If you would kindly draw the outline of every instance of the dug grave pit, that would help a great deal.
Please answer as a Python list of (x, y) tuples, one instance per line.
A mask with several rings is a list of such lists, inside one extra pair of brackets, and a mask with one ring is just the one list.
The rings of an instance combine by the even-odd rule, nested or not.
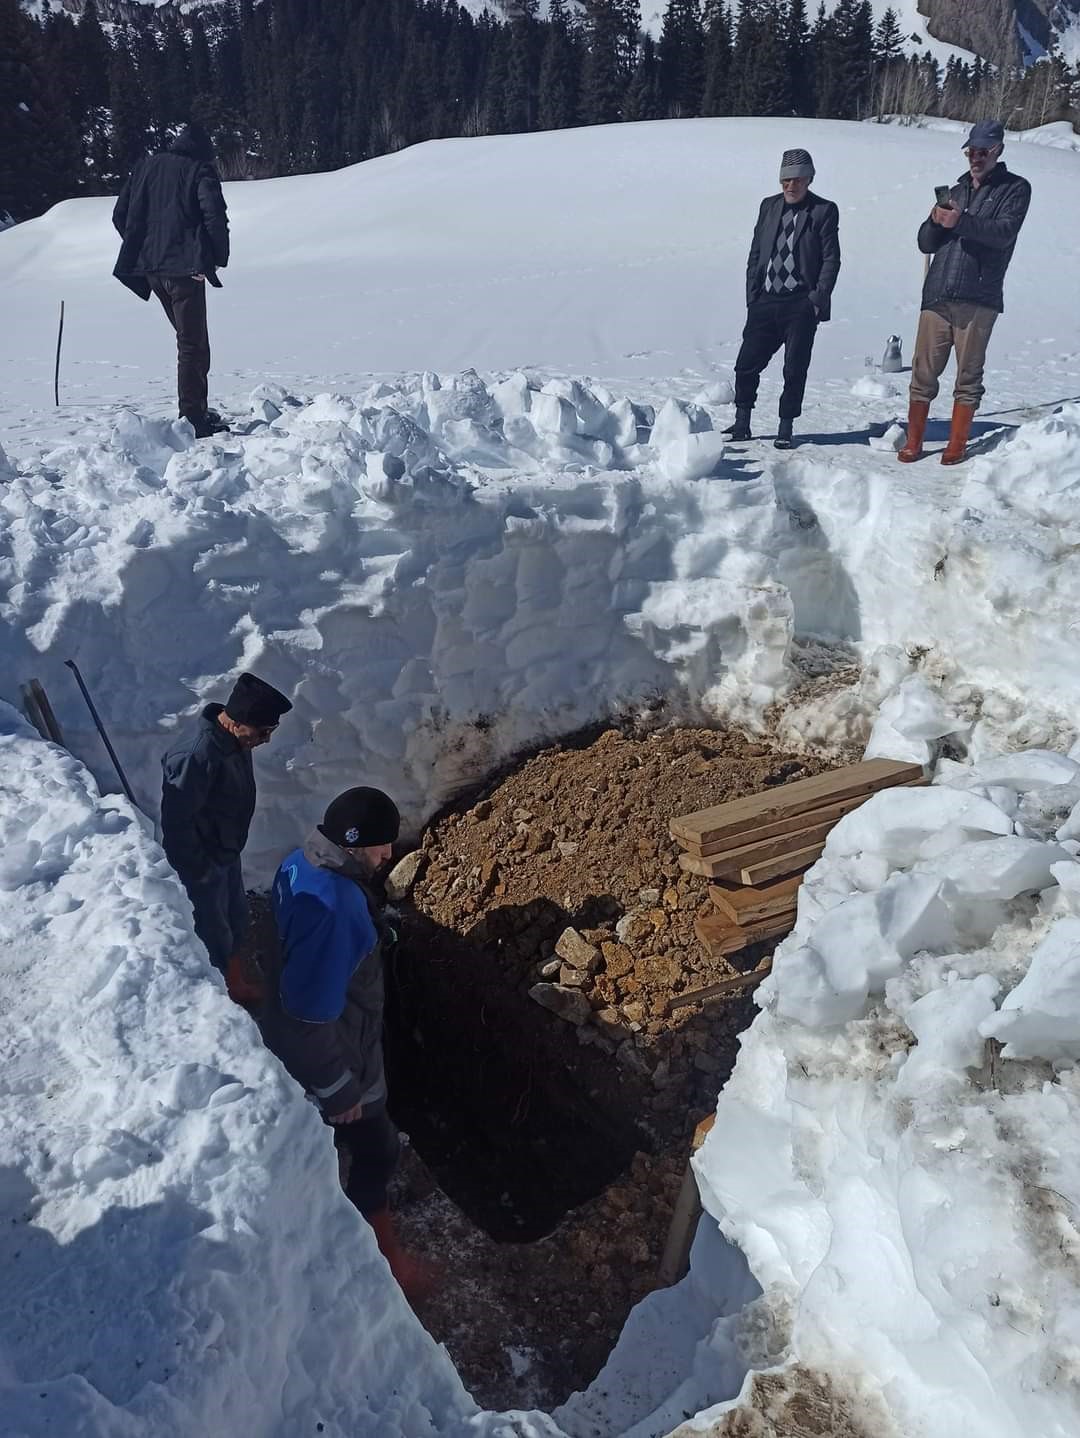
[[(694, 916), (706, 900), (705, 880), (682, 871), (667, 827), (673, 816), (812, 775), (831, 766), (821, 759), (790, 755), (731, 731), (673, 727), (646, 732), (607, 729), (547, 747), (434, 818), (423, 835), (408, 893), (398, 904), (402, 939), (389, 976), (388, 1053), (392, 1113), (436, 1182), (402, 1194), (401, 1226), (412, 1241), (442, 1250), (449, 1268), (445, 1293), (419, 1310), (430, 1331), (446, 1344), (474, 1395), (488, 1406), (553, 1405), (595, 1376), (632, 1306), (652, 1288), (696, 1123), (714, 1107), (754, 1008), (745, 995), (665, 1013), (668, 1000), (754, 965), (774, 944), (759, 945), (730, 962), (708, 956), (693, 933)], [(454, 1279), (455, 1258), (467, 1265), (469, 1283)]]

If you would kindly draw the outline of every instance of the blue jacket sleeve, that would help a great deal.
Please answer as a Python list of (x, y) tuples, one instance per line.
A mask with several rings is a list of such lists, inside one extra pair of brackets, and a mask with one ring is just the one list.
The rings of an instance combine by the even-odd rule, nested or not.
[(195, 881), (204, 876), (209, 866), (209, 861), (201, 846), (197, 831), (197, 820), (206, 803), (215, 781), (217, 765), (212, 752), (197, 747), (185, 753), (165, 755), (163, 759), (163, 783), (161, 813), (162, 843), (170, 863), (185, 882)]

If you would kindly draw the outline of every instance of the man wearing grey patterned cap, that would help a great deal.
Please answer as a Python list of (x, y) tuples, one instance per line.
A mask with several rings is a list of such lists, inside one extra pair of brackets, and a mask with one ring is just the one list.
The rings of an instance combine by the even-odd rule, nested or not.
[(757, 396), (761, 373), (780, 348), (784, 347), (784, 385), (779, 404), (779, 425), (775, 448), (788, 449), (793, 443), (793, 422), (800, 414), (817, 326), (831, 317), (831, 296), (841, 265), (837, 204), (814, 194), (809, 187), (815, 173), (812, 157), (804, 148), (784, 151), (780, 171), (781, 194), (768, 196), (761, 205), (747, 264), (747, 319), (736, 364), (736, 419), (727, 432), (735, 440), (751, 439), (750, 418)]

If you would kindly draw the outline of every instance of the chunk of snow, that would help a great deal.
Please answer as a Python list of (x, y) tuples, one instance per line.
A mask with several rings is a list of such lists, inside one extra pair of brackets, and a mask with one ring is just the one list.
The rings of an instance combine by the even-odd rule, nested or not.
[(869, 447), (874, 450), (884, 452), (899, 452), (906, 440), (906, 430), (900, 423), (893, 421), (882, 434), (870, 434), (868, 441)]
[(711, 432), (692, 434), (668, 444), (661, 450), (659, 464), (661, 472), (670, 480), (677, 482), (688, 482), (708, 477), (715, 473), (723, 457), (725, 441), (721, 433)]
[(875, 400), (882, 400), (891, 398), (894, 393), (892, 386), (886, 382), (870, 375), (863, 375), (851, 386), (851, 393), (854, 397)]
[(1069, 916), (1058, 920), (1033, 952), (1025, 976), (1004, 1000), (999, 1011), (982, 1022), (979, 1032), (1004, 1043), (1003, 1056), (1012, 1059), (1044, 1059), (1052, 1061), (1074, 1061), (1080, 1058), (1080, 918)]

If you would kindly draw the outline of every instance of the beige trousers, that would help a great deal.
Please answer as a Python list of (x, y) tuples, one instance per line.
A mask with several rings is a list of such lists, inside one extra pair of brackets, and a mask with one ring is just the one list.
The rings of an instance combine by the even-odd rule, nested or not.
[(988, 307), (968, 303), (946, 302), (936, 308), (921, 311), (912, 365), (910, 401), (932, 403), (938, 394), (940, 378), (946, 367), (951, 351), (955, 349), (957, 370), (954, 392), (954, 402), (977, 408), (984, 393), (983, 378), (987, 348), (999, 312)]

